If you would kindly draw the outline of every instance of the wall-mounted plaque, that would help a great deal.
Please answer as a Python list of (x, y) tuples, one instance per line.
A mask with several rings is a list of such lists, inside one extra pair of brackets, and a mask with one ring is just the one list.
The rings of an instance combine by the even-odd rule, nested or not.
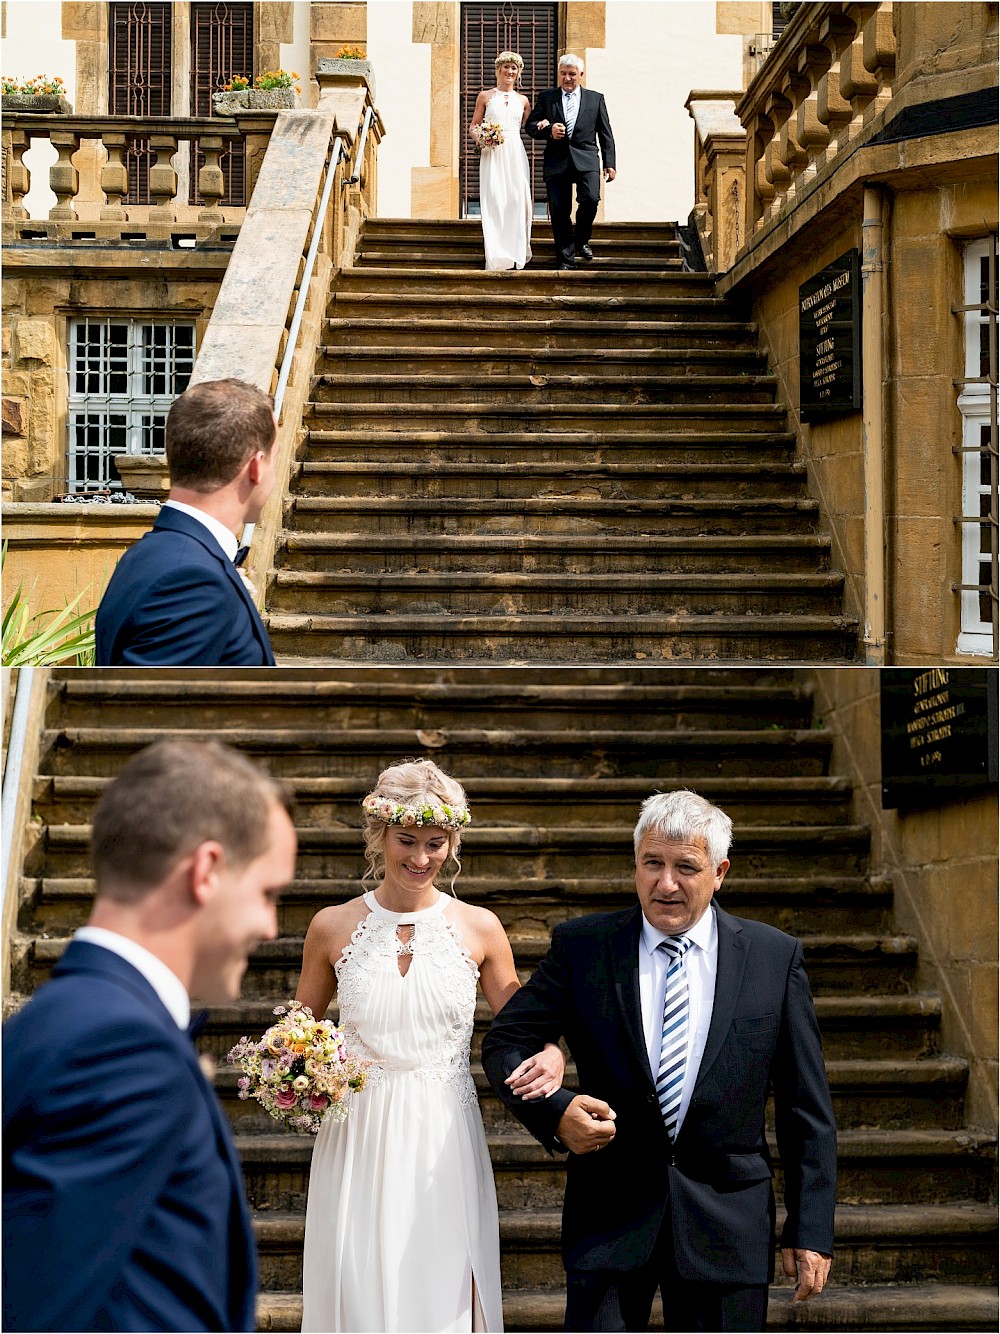
[(942, 804), (963, 798), (970, 790), (984, 789), (997, 784), (998, 768), (997, 672), (993, 669), (945, 668), (888, 668), (881, 671), (882, 805), (888, 807)]
[(799, 366), (801, 415), (804, 420), (818, 419), (830, 414), (858, 411), (862, 405), (861, 344), (861, 283), (859, 251), (855, 247), (799, 287)]

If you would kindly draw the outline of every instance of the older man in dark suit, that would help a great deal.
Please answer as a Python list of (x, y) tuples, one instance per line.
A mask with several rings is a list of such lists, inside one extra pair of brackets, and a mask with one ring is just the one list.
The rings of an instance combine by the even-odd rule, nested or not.
[(131, 761), (100, 799), (93, 821), (93, 859), (98, 891), (89, 924), (77, 932), (47, 984), (5, 1025), (3, 1075), (3, 1328), (10, 1331), (249, 1331), (255, 1328), (256, 1257), (240, 1166), (222, 1110), (187, 1033), (191, 995), (215, 1004), (236, 999), (249, 953), (260, 940), (276, 937), (276, 895), (294, 874), (296, 839), (283, 794), (273, 781), (243, 756), (216, 744), (172, 740), (152, 746)]
[[(713, 899), (727, 871), (731, 823), (723, 812), (691, 791), (648, 798), (635, 831), (637, 904), (625, 911), (570, 920), (556, 927), (549, 952), (529, 982), (503, 1007), (483, 1043), (483, 1061), (490, 1082), (508, 1107), (547, 1148), (569, 1150), (562, 1250), (568, 1278), (567, 1330), (643, 1330), (659, 1285), (669, 1331), (763, 1330), (769, 1285), (773, 1267), (775, 1216), (765, 1121), (766, 1102), (772, 1090), (787, 1212), (781, 1239), (783, 1268), (797, 1279), (796, 1300), (805, 1300), (822, 1290), (832, 1261), (836, 1136), (819, 1034), (799, 942), (767, 925), (730, 916)], [(564, 1036), (577, 1066), (581, 1094), (561, 1090), (544, 1103), (523, 1103), (505, 1082), (524, 1055)]]
[[(577, 257), (588, 263), (594, 256), (589, 242), (600, 199), (601, 162), (598, 156), (598, 142), (603, 160), (605, 181), (615, 180), (615, 145), (603, 94), (580, 86), (584, 65), (578, 56), (569, 53), (561, 58), (558, 71), (559, 87), (541, 92), (524, 128), (530, 137), (545, 142), (543, 166), (558, 269), (574, 269)], [(576, 189), (576, 223), (571, 219), (574, 185)]]
[(275, 421), (270, 398), (254, 386), (234, 378), (193, 385), (173, 403), (166, 423), (166, 449), (172, 488), (152, 530), (121, 557), (103, 597), (96, 617), (96, 660), (98, 666), (274, 666), (268, 634), (238, 567), (242, 554), (237, 540), (244, 524), (256, 522), (274, 486)]

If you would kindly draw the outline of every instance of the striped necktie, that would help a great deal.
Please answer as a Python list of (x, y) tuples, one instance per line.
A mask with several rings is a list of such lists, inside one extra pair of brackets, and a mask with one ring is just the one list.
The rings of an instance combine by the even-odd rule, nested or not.
[(565, 125), (567, 138), (571, 137), (574, 128), (578, 113), (578, 92), (575, 92), (571, 95), (565, 95), (565, 103), (564, 110), (566, 118)]
[(655, 1085), (657, 1097), (667, 1132), (671, 1140), (675, 1139), (686, 1068), (689, 1019), (689, 989), (684, 955), (693, 943), (689, 937), (672, 937), (660, 942), (657, 948), (667, 954), (669, 959), (666, 982), (659, 1066)]

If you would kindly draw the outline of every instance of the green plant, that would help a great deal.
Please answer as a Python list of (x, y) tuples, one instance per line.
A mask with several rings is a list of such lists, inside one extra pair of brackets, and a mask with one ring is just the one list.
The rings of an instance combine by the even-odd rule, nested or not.
[(2, 94), (17, 94), (38, 96), (47, 95), (64, 96), (66, 92), (65, 86), (61, 77), (51, 77), (39, 75), (31, 79), (22, 81), (12, 78), (4, 77), (2, 81)]
[(337, 53), (337, 58), (351, 60), (362, 60), (367, 59), (366, 53), (362, 47), (353, 45), (345, 45), (340, 48)]
[(223, 90), (227, 92), (244, 91), (250, 87), (250, 80), (247, 76), (237, 75), (224, 85)]
[[(298, 79), (299, 75), (295, 72), (289, 73), (281, 69), (273, 71), (265, 71), (255, 79), (254, 86), (261, 90), (267, 90), (292, 87), (293, 81)], [(301, 93), (301, 89), (297, 85), (295, 91)]]
[[(60, 610), (48, 610), (31, 615), (23, 587), (19, 584), (3, 613), (0, 664), (5, 667), (38, 666), (93, 666), (95, 656), (94, 609), (83, 612), (75, 610), (88, 590), (84, 589)], [(5, 541), (0, 552), (0, 571), (6, 566), (7, 545)]]

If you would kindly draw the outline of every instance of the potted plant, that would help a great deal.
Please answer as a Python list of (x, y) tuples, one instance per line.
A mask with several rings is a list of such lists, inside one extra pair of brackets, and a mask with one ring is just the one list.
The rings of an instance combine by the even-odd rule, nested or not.
[(72, 107), (65, 96), (65, 86), (61, 78), (40, 75), (28, 80), (4, 77), (2, 81), (2, 110), (50, 114), (67, 114), (72, 112)]
[(275, 71), (266, 71), (255, 78), (252, 84), (247, 76), (234, 76), (224, 87), (223, 91), (213, 94), (213, 106), (216, 114), (231, 117), (244, 110), (278, 110), (297, 107), (301, 88), (293, 82), (300, 77), (296, 72), (287, 72), (280, 69)]
[(325, 75), (346, 76), (353, 82), (360, 74), (369, 85), (373, 98), (375, 93), (375, 83), (372, 65), (363, 47), (358, 45), (344, 45), (338, 51), (336, 57), (322, 57), (318, 63), (318, 70)]

